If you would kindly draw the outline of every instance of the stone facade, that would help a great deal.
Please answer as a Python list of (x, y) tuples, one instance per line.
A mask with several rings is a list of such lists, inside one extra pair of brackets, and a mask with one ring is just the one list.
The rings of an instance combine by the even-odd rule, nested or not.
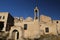
[(23, 40), (28, 38), (32, 39), (36, 38), (40, 38), (40, 35), (48, 34), (59, 35), (60, 33), (60, 20), (53, 20), (48, 16), (42, 15), (41, 14), (39, 18), (39, 10), (37, 6), (34, 10), (34, 19), (30, 17), (28, 17), (25, 19), (22, 17), (18, 18), (20, 17), (13, 17), (7, 12), (0, 12), (0, 24), (1, 28), (0, 26), (0, 31), (4, 31), (6, 35), (7, 34), (8, 34), (7, 39), (16, 40)]

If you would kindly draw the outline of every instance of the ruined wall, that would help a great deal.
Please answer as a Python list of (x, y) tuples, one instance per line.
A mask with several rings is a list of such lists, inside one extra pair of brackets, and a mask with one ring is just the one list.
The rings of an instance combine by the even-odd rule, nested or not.
[(52, 21), (50, 17), (44, 15), (40, 15), (40, 24), (42, 22), (47, 23), (51, 23)]
[[(40, 30), (42, 31), (41, 34), (52, 34), (57, 35), (57, 28), (55, 23), (53, 23), (53, 21), (50, 17), (42, 15), (40, 17)], [(49, 28), (47, 30), (50, 32), (46, 32), (46, 28)]]
[(56, 25), (57, 33), (60, 34), (60, 20), (53, 20), (53, 23)]

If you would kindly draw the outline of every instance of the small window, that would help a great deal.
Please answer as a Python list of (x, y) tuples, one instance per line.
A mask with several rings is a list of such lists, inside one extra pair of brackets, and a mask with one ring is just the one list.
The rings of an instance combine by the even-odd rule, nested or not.
[(5, 17), (6, 16), (3, 16), (3, 20)]
[(0, 16), (0, 20), (1, 18), (3, 16)]
[(55, 22), (58, 23), (58, 22), (59, 21)]
[(34, 11), (37, 13), (37, 10)]
[(49, 32), (49, 28), (48, 27), (44, 29), (46, 30), (44, 31)]
[(24, 30), (27, 30), (27, 24), (24, 24)]
[(35, 18), (38, 19), (38, 17)]

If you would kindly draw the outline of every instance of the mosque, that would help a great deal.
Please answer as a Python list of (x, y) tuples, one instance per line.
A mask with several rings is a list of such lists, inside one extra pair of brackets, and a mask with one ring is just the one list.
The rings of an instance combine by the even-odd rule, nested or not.
[(6, 37), (7, 40), (23, 40), (28, 38), (32, 39), (37, 38), (35, 39), (40, 38), (40, 35), (48, 34), (59, 35), (60, 33), (60, 20), (52, 20), (51, 17), (43, 15), (39, 15), (39, 10), (37, 6), (36, 6), (34, 10), (34, 18), (28, 17), (25, 19), (22, 17), (14, 17), (8, 12), (0, 12), (0, 38)]

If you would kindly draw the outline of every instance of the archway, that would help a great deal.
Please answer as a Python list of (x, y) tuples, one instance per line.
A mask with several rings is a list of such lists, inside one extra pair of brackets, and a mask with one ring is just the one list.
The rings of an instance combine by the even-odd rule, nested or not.
[(19, 39), (19, 34), (18, 29), (17, 31), (16, 29), (12, 31), (12, 39), (16, 40)]

